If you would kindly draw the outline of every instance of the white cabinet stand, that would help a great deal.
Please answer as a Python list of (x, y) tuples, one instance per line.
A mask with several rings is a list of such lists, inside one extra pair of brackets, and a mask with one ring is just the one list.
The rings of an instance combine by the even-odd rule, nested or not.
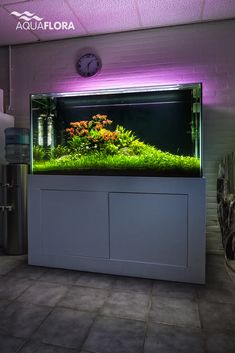
[(33, 175), (29, 177), (29, 263), (35, 265), (132, 276), (196, 283), (204, 283), (205, 279), (205, 180), (201, 178), (170, 178), (103, 176), (78, 176)]

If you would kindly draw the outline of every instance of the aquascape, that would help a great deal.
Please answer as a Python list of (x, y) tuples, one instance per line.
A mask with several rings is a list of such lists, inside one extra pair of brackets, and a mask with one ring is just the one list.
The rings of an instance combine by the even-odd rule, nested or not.
[[(107, 115), (101, 114), (96, 114), (86, 120), (82, 119), (77, 119), (77, 121), (70, 122), (65, 131), (65, 140), (63, 144), (59, 144), (53, 147), (51, 145), (44, 147), (38, 144), (34, 144), (33, 149), (33, 172), (37, 173), (74, 174), (129, 175), (178, 176), (200, 176), (200, 159), (196, 156), (189, 156), (173, 154), (159, 149), (155, 146), (144, 142), (137, 136), (135, 132), (119, 124), (115, 125), (112, 120)], [(195, 128), (191, 133), (195, 135)]]

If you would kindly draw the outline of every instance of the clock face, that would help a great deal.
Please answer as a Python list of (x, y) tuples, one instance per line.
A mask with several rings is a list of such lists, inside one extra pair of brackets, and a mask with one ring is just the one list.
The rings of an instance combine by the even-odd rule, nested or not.
[(78, 61), (76, 66), (77, 68), (77, 72), (83, 77), (90, 77), (96, 74), (101, 68), (101, 60), (94, 54), (89, 53), (80, 57)]

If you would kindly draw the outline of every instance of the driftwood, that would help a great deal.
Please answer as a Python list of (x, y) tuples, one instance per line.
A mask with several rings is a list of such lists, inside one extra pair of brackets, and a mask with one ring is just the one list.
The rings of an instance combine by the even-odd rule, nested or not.
[(218, 218), (220, 226), (222, 238), (222, 242), (225, 252), (225, 256), (228, 261), (235, 260), (235, 152), (228, 155), (220, 162), (217, 183), (217, 208)]

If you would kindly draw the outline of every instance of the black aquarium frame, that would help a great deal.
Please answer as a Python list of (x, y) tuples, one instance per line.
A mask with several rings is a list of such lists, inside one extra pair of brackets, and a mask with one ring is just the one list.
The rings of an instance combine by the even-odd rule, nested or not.
[[(187, 90), (198, 93), (193, 103), (192, 110), (198, 114), (199, 128), (199, 147), (200, 169), (200, 175), (196, 177), (202, 177), (203, 175), (202, 164), (203, 166), (202, 153), (202, 142), (203, 138), (202, 129), (202, 83), (187, 83), (185, 84), (178, 84), (164, 85), (148, 86), (120, 88), (102, 89), (91, 90), (71, 92), (59, 93), (46, 93), (30, 94), (30, 129), (31, 133), (30, 140), (30, 173), (33, 173), (33, 110), (32, 103), (33, 99), (37, 99), (49, 97), (58, 98), (81, 97), (91, 96), (96, 97), (100, 96), (124, 94), (132, 93), (163, 92), (181, 90)], [(140, 174), (142, 173), (135, 173), (134, 171), (128, 172), (126, 170), (124, 174), (122, 169), (119, 174), (116, 168), (113, 172), (111, 169), (93, 170), (89, 169), (89, 171), (81, 171), (77, 174), (72, 171), (66, 171), (63, 175), (94, 175), (98, 176), (107, 175), (138, 176), (153, 176), (158, 177), (154, 171), (151, 175), (151, 172)], [(49, 173), (39, 172), (34, 174), (61, 175), (62, 174), (57, 171), (50, 171)], [(174, 174), (173, 176), (180, 177)], [(171, 176), (170, 174), (165, 177)], [(164, 176), (160, 174), (159, 176)]]

